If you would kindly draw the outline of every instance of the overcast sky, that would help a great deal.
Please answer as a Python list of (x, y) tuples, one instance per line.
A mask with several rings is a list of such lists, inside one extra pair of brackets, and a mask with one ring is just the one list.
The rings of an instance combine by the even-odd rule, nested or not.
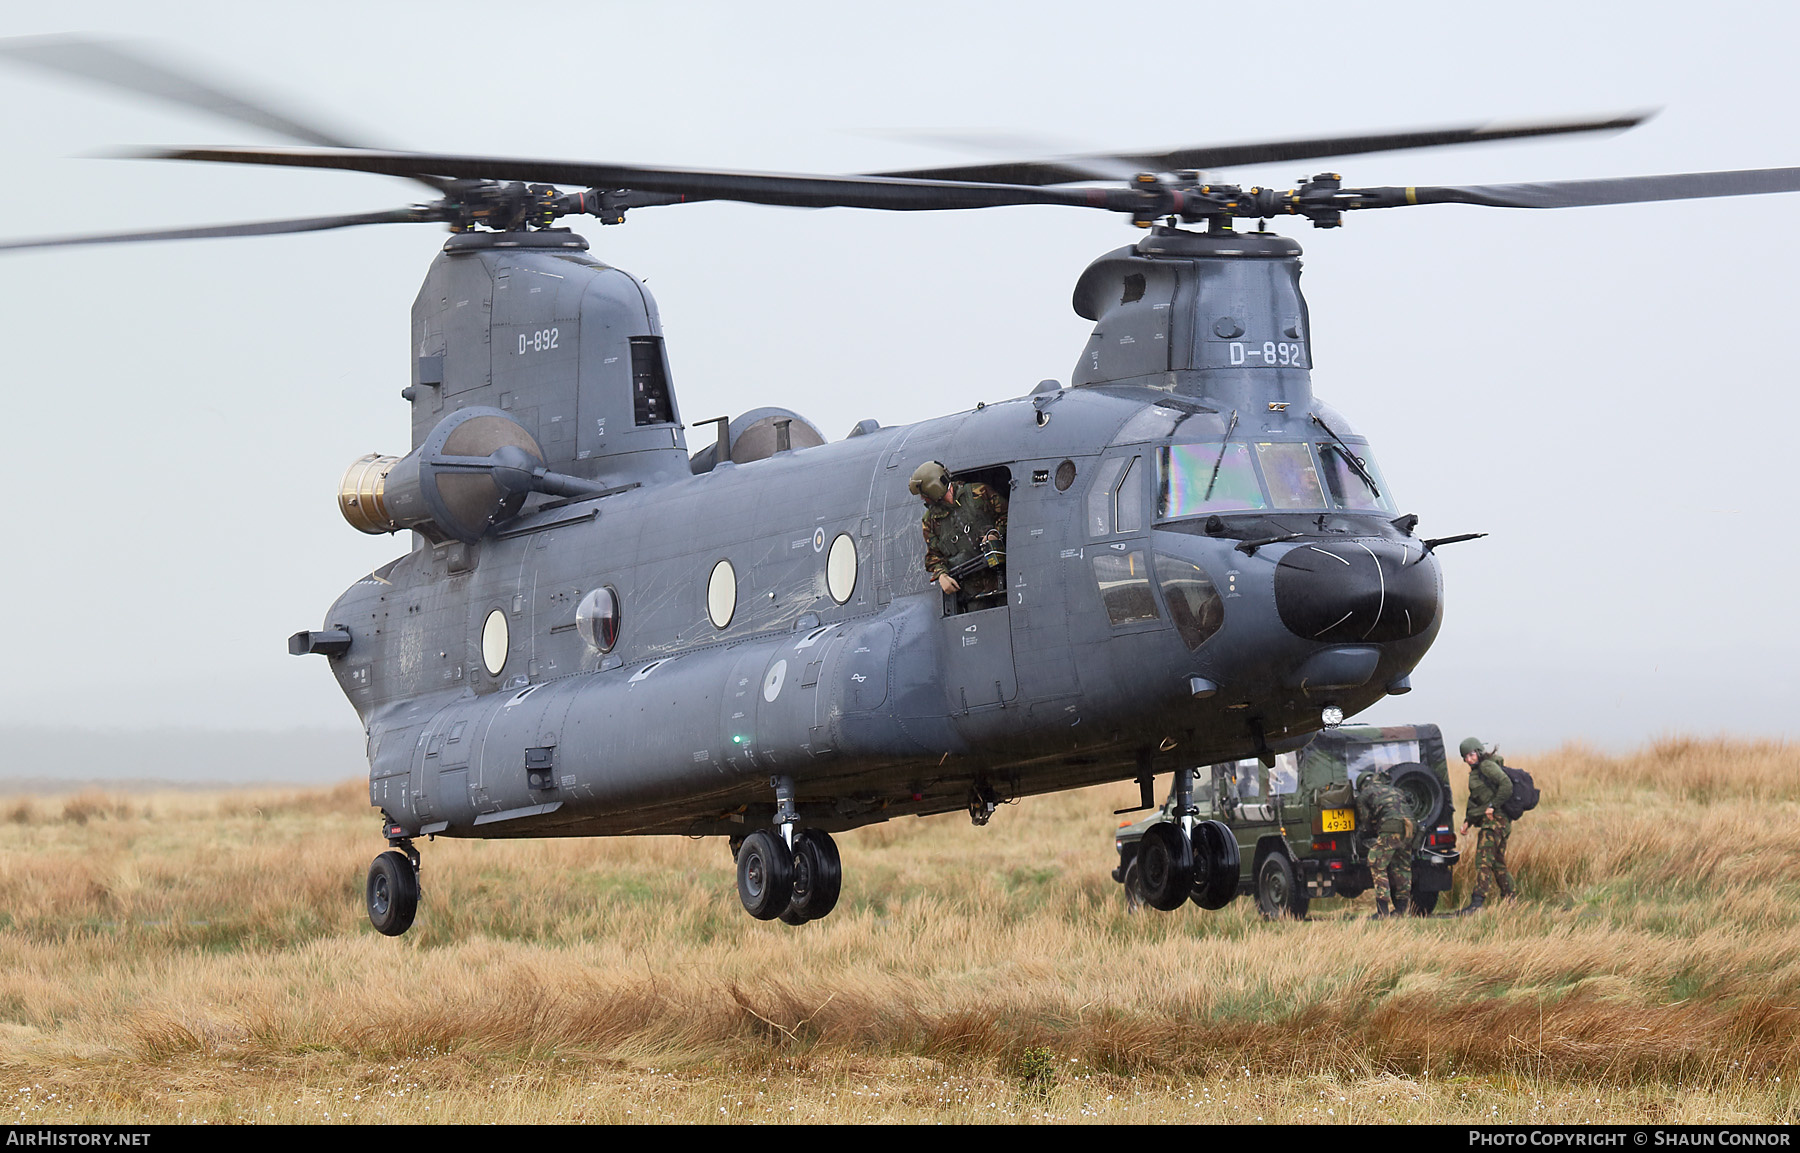
[[(169, 54), (377, 145), (445, 151), (831, 173), (982, 159), (938, 137), (999, 142), (1006, 158), (1661, 108), (1651, 123), (1625, 135), (1375, 156), (1223, 173), (1240, 182), (1280, 185), (1329, 167), (1359, 185), (1491, 182), (1796, 165), (1793, 8), (1775, 5), (1583, 5), (1391, 3), (1357, 13), (1324, 3), (1237, 17), (1210, 6), (1105, 9), (1089, 4), (608, 4), (503, 12), (495, 4), (31, 4), (3, 0), (1, 35), (79, 31), (149, 38)], [(1795, 546), (1789, 523), (1799, 402), (1788, 339), (1800, 242), (1800, 196), (1536, 212), (1445, 206), (1356, 214), (1336, 233), (1278, 221), (1304, 244), (1318, 392), (1371, 439), (1382, 469), (1425, 535), (1493, 534), (1443, 551), (1446, 623), (1410, 694), (1368, 714), (1388, 722), (1431, 721), (1521, 750), (1578, 738), (1617, 748), (1670, 732), (1795, 735)], [(12, 512), (0, 587), (9, 625), (0, 676), (0, 725), (356, 728), (322, 659), (287, 656), (286, 635), (318, 624), (340, 590), (405, 546), (352, 531), (334, 509), (338, 476), (362, 452), (407, 450), (408, 309), (443, 233), (421, 224), (303, 236), (28, 253), (0, 257), (0, 342), (7, 414), (1, 469)], [(1088, 260), (1138, 235), (1110, 214), (1049, 207), (910, 214), (699, 205), (637, 211), (623, 228), (579, 223), (600, 257), (646, 278), (662, 309), (680, 407), (688, 421), (773, 403), (799, 410), (835, 440), (865, 417), (902, 424), (1022, 393), (1045, 376), (1066, 380), (1090, 327), (1070, 310), (1070, 290)], [(417, 200), (414, 185), (374, 176), (89, 159), (124, 146), (284, 142), (258, 131), (14, 67), (0, 71), (1, 233), (20, 236), (365, 211)]]

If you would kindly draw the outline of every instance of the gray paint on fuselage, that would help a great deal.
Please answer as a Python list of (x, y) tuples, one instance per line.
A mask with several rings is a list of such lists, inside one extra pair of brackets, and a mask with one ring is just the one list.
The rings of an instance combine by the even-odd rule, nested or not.
[[(1205, 676), (1231, 648), (1231, 620), (1202, 654), (1187, 654), (1163, 618), (1124, 632), (1109, 626), (1090, 573), (1092, 553), (1113, 544), (1205, 557), (1202, 567), (1273, 565), (1279, 545), (1246, 559), (1224, 542), (1142, 530), (1092, 539), (1063, 557), (1095, 472), (1092, 450), (1158, 394), (1089, 389), (1063, 395), (1042, 427), (1031, 404), (1011, 401), (907, 429), (889, 429), (537, 515), (547, 520), (597, 506), (594, 519), (528, 532), (529, 520), (482, 544), (474, 573), (444, 576), (443, 548), (421, 548), (348, 592), (331, 616), (349, 625), (359, 641), (339, 671), (372, 732), (417, 722), (418, 704), (436, 701), (435, 733), (464, 722), (471, 751), (464, 796), (432, 787), (434, 758), (419, 745), (411, 795), (430, 810), (387, 811), (405, 824), (447, 819), (452, 835), (479, 815), (528, 807), (553, 795), (526, 789), (520, 749), (555, 746), (558, 812), (522, 823), (521, 834), (589, 828), (590, 812), (634, 813), (623, 822), (642, 831), (693, 831), (738, 805), (767, 803), (769, 772), (793, 773), (806, 800), (828, 795), (827, 824), (859, 823), (839, 792), (901, 793), (882, 772), (912, 760), (949, 757), (945, 781), (1012, 769), (983, 750), (1005, 746), (1036, 758), (1115, 749), (1088, 769), (1117, 777), (1133, 725), (1154, 704), (1191, 730), (1219, 708), (1180, 699), (1185, 666)], [(937, 456), (956, 469), (1004, 464), (1013, 474), (1007, 607), (948, 619), (923, 570), (919, 503), (904, 487), (914, 461)], [(623, 626), (617, 650), (605, 658), (591, 651), (571, 626), (580, 593), (605, 583), (619, 593)], [(861, 571), (849, 603), (839, 607), (825, 590), (825, 556), (840, 531), (857, 542)], [(730, 559), (739, 574), (738, 610), (724, 631), (706, 617), (705, 582), (716, 559)], [(494, 608), (506, 613), (512, 645), (500, 677), (488, 677), (478, 658), (481, 623)], [(861, 702), (857, 648), (887, 652), (880, 707)], [(944, 644), (977, 620), (996, 637), (987, 650)], [(1072, 460), (1078, 479), (1065, 493), (1030, 478)], [(1007, 460), (972, 455), (988, 444), (1029, 446), (1033, 455)], [(789, 662), (774, 702), (760, 692), (775, 660)], [(402, 665), (386, 656), (400, 650), (452, 656)], [(353, 678), (355, 665), (388, 671), (364, 687)], [(964, 696), (999, 670), (1002, 690)], [(467, 639), (440, 651), (422, 641), (445, 634)], [(1046, 713), (1069, 721), (1048, 736), (1039, 731)], [(958, 663), (964, 652), (995, 655), (988, 665)], [(1149, 450), (1124, 446), (1108, 451), (1149, 459)], [(1027, 671), (1008, 686), (1006, 673), (1015, 660)], [(876, 592), (884, 581), (896, 595), (883, 607)]]
[[(1272, 585), (1286, 542), (1238, 551), (1243, 532), (1157, 526), (1153, 482), (1157, 445), (1218, 439), (1236, 416), (1236, 439), (1316, 440), (1315, 407), (1346, 437), (1351, 430), (1312, 397), (1306, 364), (1235, 363), (1222, 318), (1239, 310), (1306, 332), (1291, 241), (1163, 237), (1145, 247), (1107, 255), (1083, 279), (1077, 302), (1103, 313), (1096, 334), (1114, 333), (1080, 387), (1042, 391), (938, 419), (691, 473), (676, 427), (631, 423), (629, 338), (660, 335), (653, 302), (638, 282), (578, 252), (463, 250), (439, 258), (416, 309), (421, 370), (441, 364), (445, 387), (415, 392), (415, 435), (427, 433), (446, 407), (506, 404), (509, 372), (532, 383), (518, 335), (554, 328), (554, 368), (532, 415), (549, 467), (640, 486), (602, 498), (562, 503), (541, 494), (475, 546), (425, 544), (346, 591), (327, 620), (354, 638), (333, 669), (370, 731), (371, 799), (407, 830), (490, 836), (745, 832), (768, 822), (775, 772), (794, 779), (803, 822), (829, 829), (962, 807), (974, 784), (1012, 796), (1135, 776), (1142, 753), (1166, 747), (1191, 764), (1299, 745), (1317, 726), (1320, 701), (1294, 685), (1293, 671), (1327, 647), (1282, 628)], [(923, 570), (922, 507), (906, 483), (922, 460), (1010, 485), (1005, 604), (957, 617)], [(1096, 554), (1180, 557), (1201, 567), (1225, 594), (1223, 626), (1195, 652), (1184, 646), (1152, 581), (1153, 618), (1113, 624), (1100, 597)], [(1421, 547), (1381, 514), (1268, 512), (1269, 536), (1297, 530)], [(1437, 619), (1423, 633), (1384, 644), (1368, 683), (1330, 694), (1350, 714), (1379, 698), (1428, 648)], [(573, 627), (581, 597), (602, 584), (617, 592), (622, 630), (613, 653), (595, 653)], [(1091, 491), (1134, 457), (1131, 477), (1143, 514), (1123, 531), (1085, 516)], [(859, 575), (846, 605), (828, 595), (825, 561), (839, 533), (856, 543)], [(737, 608), (724, 630), (707, 618), (706, 582), (720, 559), (737, 572)], [(482, 624), (497, 610), (508, 624), (507, 660), (496, 677), (482, 665)], [(594, 427), (597, 454), (546, 430), (560, 404)], [(1156, 246), (1245, 247), (1250, 256), (1164, 261)], [(1204, 700), (1188, 693), (1196, 676), (1221, 686)], [(496, 318), (474, 325), (459, 313), (487, 308)], [(1053, 480), (1066, 461), (1076, 477), (1064, 491)], [(577, 347), (562, 344), (571, 313)], [(487, 348), (489, 328), (511, 344)]]

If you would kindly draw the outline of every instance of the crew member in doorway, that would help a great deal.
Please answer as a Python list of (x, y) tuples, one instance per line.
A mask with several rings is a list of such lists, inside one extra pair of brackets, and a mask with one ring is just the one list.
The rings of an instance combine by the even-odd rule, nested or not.
[(931, 461), (919, 466), (909, 481), (909, 490), (925, 502), (922, 525), (926, 546), (925, 568), (945, 594), (960, 594), (959, 607), (987, 607), (979, 602), (991, 602), (1004, 596), (1004, 550), (1007, 509), (1007, 497), (981, 482), (953, 482), (942, 462)]

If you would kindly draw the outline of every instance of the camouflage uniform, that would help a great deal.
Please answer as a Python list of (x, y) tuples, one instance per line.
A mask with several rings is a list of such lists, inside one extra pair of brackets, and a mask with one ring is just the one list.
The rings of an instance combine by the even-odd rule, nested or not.
[(1390, 907), (1396, 912), (1404, 911), (1411, 895), (1414, 829), (1405, 797), (1383, 771), (1364, 776), (1357, 791), (1358, 828), (1377, 833), (1367, 855), (1377, 901)]
[[(1502, 811), (1502, 807), (1512, 794), (1512, 783), (1502, 767), (1503, 762), (1497, 754), (1485, 753), (1470, 771), (1467, 822), (1481, 830), (1476, 856), (1476, 879), (1472, 899), (1484, 902), (1491, 886), (1497, 887), (1501, 897), (1512, 897), (1515, 884), (1505, 863), (1505, 851), (1512, 822)], [(1485, 812), (1490, 806), (1494, 811), (1490, 817)]]
[[(925, 566), (933, 581), (950, 573), (951, 569), (981, 555), (982, 539), (989, 531), (998, 529), (1004, 539), (1007, 515), (1007, 500), (987, 484), (973, 482), (956, 484), (948, 501), (927, 503), (922, 524), (926, 547)], [(1001, 569), (985, 569), (958, 579), (964, 597), (972, 599), (1002, 592)]]

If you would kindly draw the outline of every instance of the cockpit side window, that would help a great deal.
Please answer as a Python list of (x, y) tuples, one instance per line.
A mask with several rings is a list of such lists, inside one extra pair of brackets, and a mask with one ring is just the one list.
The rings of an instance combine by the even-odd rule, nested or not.
[(1154, 561), (1157, 579), (1161, 586), (1173, 621), (1181, 638), (1190, 650), (1195, 650), (1222, 628), (1224, 612), (1222, 600), (1211, 580), (1203, 570), (1189, 561), (1158, 554)]
[(1144, 528), (1144, 470), (1139, 456), (1115, 457), (1104, 462), (1097, 473), (1088, 497), (1087, 510), (1089, 536), (1136, 532)]
[(1140, 466), (1140, 458), (1134, 456), (1129, 463), (1117, 489), (1115, 531), (1122, 533), (1136, 532), (1143, 528), (1143, 508), (1144, 504), (1143, 483), (1144, 470)]
[(1094, 571), (1100, 594), (1111, 624), (1115, 626), (1156, 619), (1160, 616), (1151, 586), (1149, 569), (1143, 551), (1134, 551), (1127, 553), (1103, 553), (1093, 557)]
[(1087, 521), (1090, 536), (1105, 536), (1112, 531), (1113, 496), (1121, 470), (1128, 461), (1136, 458), (1116, 457), (1102, 463), (1094, 477), (1087, 501)]

